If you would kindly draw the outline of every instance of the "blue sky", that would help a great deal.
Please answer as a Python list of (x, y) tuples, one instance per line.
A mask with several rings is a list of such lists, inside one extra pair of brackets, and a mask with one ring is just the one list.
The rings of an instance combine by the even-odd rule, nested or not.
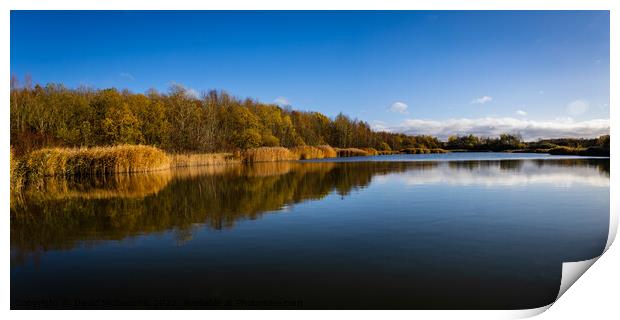
[(12, 11), (11, 16), (11, 73), (21, 77), (29, 72), (36, 83), (59, 82), (71, 87), (86, 85), (97, 88), (118, 87), (141, 93), (152, 87), (164, 92), (173, 83), (180, 83), (198, 92), (208, 89), (223, 89), (239, 97), (252, 97), (264, 102), (288, 103), (295, 109), (314, 110), (333, 116), (340, 111), (371, 123), (376, 129), (440, 135), (473, 133), (492, 136), (502, 131), (520, 133), (529, 139), (560, 136), (592, 136), (609, 132), (609, 13), (605, 11), (499, 11), (327, 12), (210, 12), (164, 11), (156, 12)]

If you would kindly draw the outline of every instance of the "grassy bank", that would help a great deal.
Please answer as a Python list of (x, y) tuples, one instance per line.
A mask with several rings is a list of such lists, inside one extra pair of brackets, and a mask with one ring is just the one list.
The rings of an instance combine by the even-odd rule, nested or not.
[(300, 146), (292, 148), (291, 151), (295, 154), (297, 158), (296, 160), (321, 159), (326, 158), (332, 158), (337, 157), (337, 153), (335, 149), (328, 145), (323, 145), (319, 146)]
[(289, 149), (281, 147), (266, 147), (249, 149), (242, 152), (232, 153), (188, 154), (168, 154), (155, 147), (136, 145), (122, 145), (111, 147), (79, 148), (49, 148), (36, 150), (20, 157), (16, 157), (11, 148), (10, 157), (10, 172), (12, 188), (18, 188), (27, 183), (35, 182), (43, 177), (102, 176), (110, 174), (144, 172), (162, 170), (177, 167), (188, 167), (239, 164), (245, 162), (268, 162), (328, 158), (337, 156), (337, 152), (329, 146), (302, 146)]
[(259, 148), (254, 148), (243, 151), (241, 154), (243, 161), (247, 163), (261, 162), (278, 161), (287, 161), (296, 160), (295, 154), (288, 149), (283, 147), (261, 147)]
[[(139, 145), (120, 145), (111, 147), (77, 148), (49, 148), (36, 150), (24, 155), (17, 156), (12, 147), (10, 153), (10, 182), (12, 190), (19, 190), (26, 185), (35, 185), (43, 180), (43, 177), (60, 177), (103, 176), (111, 174), (157, 171), (171, 168), (228, 165), (233, 164), (289, 161), (343, 157), (366, 156), (392, 154), (423, 154), (455, 152), (460, 150), (448, 151), (436, 148), (407, 148), (399, 150), (385, 150), (379, 151), (373, 148), (333, 148), (327, 145), (317, 146), (300, 146), (291, 148), (277, 147), (267, 147), (253, 148), (233, 153), (185, 154), (169, 154), (155, 147)], [(542, 152), (557, 155), (601, 156), (609, 156), (609, 150), (597, 147), (581, 148), (560, 146), (547, 149), (529, 149), (513, 150), (509, 152)]]
[(24, 185), (23, 176), (18, 169), (19, 167), (19, 161), (16, 157), (14, 153), (13, 149), (11, 146), (10, 153), (10, 185), (12, 189), (15, 188), (20, 188)]
[(247, 163), (290, 161), (341, 157), (364, 156), (400, 153), (442, 153), (447, 151), (439, 149), (426, 149), (414, 148), (397, 151), (378, 151), (373, 148), (333, 148), (327, 145), (315, 146), (300, 146), (291, 148), (277, 147), (267, 147), (253, 148), (233, 153), (185, 154), (169, 154), (155, 147), (139, 145), (121, 145), (110, 147), (78, 148), (48, 148), (36, 150), (24, 155), (17, 157), (11, 148), (10, 168), (11, 182), (11, 188), (19, 189), (26, 184), (31, 184), (41, 181), (43, 177), (64, 177), (103, 176), (111, 174), (144, 172), (162, 170), (178, 167), (210, 166)]
[(11, 157), (11, 185), (17, 187), (40, 179), (46, 176), (98, 176), (115, 173), (127, 173), (152, 171), (170, 168), (170, 158), (162, 151), (154, 147), (121, 145), (112, 147), (78, 148), (47, 148), (34, 151), (20, 158)]
[(285, 161), (331, 158), (339, 156), (336, 150), (330, 146), (324, 145), (322, 146), (299, 146), (288, 149), (283, 147), (263, 147), (244, 150), (240, 155), (243, 162), (249, 163), (262, 162)]
[(170, 159), (170, 167), (187, 167), (206, 166), (221, 165), (234, 164), (238, 164), (242, 162), (240, 156), (232, 153), (211, 153), (209, 154), (172, 154), (168, 155)]

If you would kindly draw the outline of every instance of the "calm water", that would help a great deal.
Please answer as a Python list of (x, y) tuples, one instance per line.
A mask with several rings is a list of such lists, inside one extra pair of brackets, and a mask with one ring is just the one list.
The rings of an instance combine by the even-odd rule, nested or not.
[(429, 158), (446, 159), (455, 155), (411, 155), (365, 158), (384, 162), (341, 162), (269, 163), (252, 166), (214, 167), (84, 181), (47, 181), (41, 192), (32, 190), (11, 199), (11, 308), (298, 308), (321, 309), (517, 309), (539, 307), (553, 302), (559, 290), (562, 262), (589, 259), (602, 253), (607, 237), (609, 218), (609, 159), (576, 159), (517, 154), (523, 160), (497, 160), (501, 155), (488, 153), (480, 156), (484, 161), (460, 158), (455, 161), (416, 161)]

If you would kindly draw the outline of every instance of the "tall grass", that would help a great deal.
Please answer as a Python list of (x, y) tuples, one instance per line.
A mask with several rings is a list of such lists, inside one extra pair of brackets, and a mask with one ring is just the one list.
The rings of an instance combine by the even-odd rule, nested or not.
[(245, 162), (249, 163), (258, 162), (283, 161), (294, 160), (298, 160), (297, 155), (290, 150), (286, 148), (282, 147), (259, 147), (245, 150), (241, 154)]
[(242, 162), (240, 156), (230, 153), (213, 153), (211, 154), (173, 154), (168, 156), (171, 158), (171, 167), (185, 167), (206, 166), (221, 165), (234, 164), (238, 164)]
[(379, 155), (379, 153), (376, 149), (372, 148), (360, 148), (362, 150), (366, 152), (370, 156)]
[(36, 150), (17, 159), (12, 148), (10, 162), (11, 188), (20, 189), (24, 184), (41, 181), (43, 177), (98, 176), (121, 173), (146, 172), (167, 169), (173, 167), (189, 167), (260, 162), (287, 161), (292, 160), (337, 157), (337, 153), (331, 146), (322, 146), (314, 147), (306, 146), (289, 149), (281, 147), (266, 147), (251, 149), (234, 153), (194, 154), (167, 154), (163, 151), (155, 147), (136, 145), (121, 145), (112, 147), (78, 148), (51, 148)]
[[(163, 151), (154, 147), (138, 145), (122, 145), (110, 147), (80, 148), (51, 148), (37, 150), (23, 156), (16, 158), (12, 147), (10, 162), (11, 189), (20, 189), (23, 185), (41, 181), (43, 177), (52, 176), (56, 177), (83, 176), (103, 176), (111, 174), (155, 171), (171, 168), (207, 166), (247, 163), (287, 161), (341, 157), (363, 156), (398, 153), (399, 151), (378, 151), (373, 148), (354, 148), (338, 149), (327, 145), (315, 146), (300, 146), (289, 149), (282, 147), (265, 147), (255, 148), (233, 153), (195, 154), (167, 154)], [(407, 148), (400, 151), (400, 153), (443, 153), (447, 151), (440, 149)]]
[(316, 159), (329, 158), (337, 157), (338, 155), (335, 149), (327, 145), (323, 145), (321, 146), (299, 146), (289, 149), (282, 147), (263, 147), (248, 149), (240, 153), (245, 163), (263, 162), (284, 161)]
[(24, 180), (24, 174), (23, 170), (20, 170), (20, 164), (19, 159), (15, 156), (12, 145), (10, 151), (10, 186), (12, 191), (15, 189), (19, 189), (23, 186)]
[(301, 146), (293, 147), (291, 150), (297, 157), (298, 160), (318, 159), (336, 157), (338, 153), (330, 146), (325, 145), (321, 146)]
[(122, 145), (111, 147), (79, 148), (56, 148), (36, 150), (25, 156), (19, 163), (17, 170), (29, 180), (37, 179), (46, 176), (69, 176), (104, 175), (114, 173), (124, 173), (143, 172), (166, 169), (170, 167), (170, 158), (162, 151), (154, 147), (135, 145)]
[(336, 150), (330, 146), (328, 145), (320, 145), (315, 148), (318, 148), (322, 150), (324, 158), (334, 158), (338, 156)]

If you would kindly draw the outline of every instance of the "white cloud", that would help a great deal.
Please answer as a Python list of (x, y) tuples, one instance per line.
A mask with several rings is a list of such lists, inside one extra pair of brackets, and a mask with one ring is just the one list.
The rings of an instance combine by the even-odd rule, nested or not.
[(580, 115), (584, 113), (589, 109), (590, 105), (588, 101), (586, 100), (579, 99), (571, 102), (567, 105), (567, 111), (570, 115), (575, 116)]
[(490, 96), (484, 96), (476, 98), (469, 103), (473, 104), (484, 104), (492, 101), (494, 99)]
[(527, 114), (527, 112), (523, 110), (518, 110), (517, 109), (516, 114), (522, 116), (526, 116)]
[(388, 109), (389, 111), (399, 113), (405, 114), (408, 113), (407, 108), (408, 110), (408, 105), (402, 102), (394, 102)]
[(131, 74), (127, 72), (121, 72), (119, 75), (120, 77), (128, 79), (134, 81), (132, 80), (136, 80), (135, 79), (132, 74)]
[(389, 131), (390, 129), (385, 122), (377, 120), (373, 120), (372, 122), (371, 120), (371, 126), (373, 130), (378, 131)]
[(584, 137), (597, 137), (604, 134), (609, 134), (610, 126), (610, 119), (599, 119), (577, 122), (570, 118), (565, 118), (546, 121), (537, 121), (505, 117), (486, 117), (482, 118), (472, 119), (465, 118), (440, 121), (415, 119), (407, 119), (399, 126), (391, 127), (374, 125), (373, 128), (378, 129), (382, 126), (385, 131), (400, 132), (415, 135), (433, 135), (445, 140), (452, 135), (461, 135), (472, 134), (480, 136), (497, 136), (502, 133), (521, 134), (525, 140), (535, 140), (539, 138)]
[(280, 96), (275, 99), (274, 102), (275, 103), (281, 106), (287, 106), (291, 105), (290, 101), (285, 97)]

